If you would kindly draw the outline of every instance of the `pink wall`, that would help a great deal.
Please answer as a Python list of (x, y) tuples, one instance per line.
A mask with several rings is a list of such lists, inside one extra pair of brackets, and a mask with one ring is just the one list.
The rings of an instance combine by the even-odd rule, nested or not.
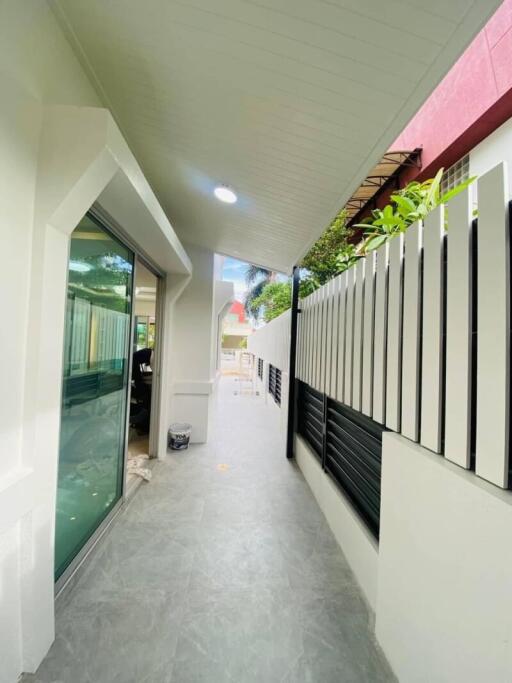
[(412, 149), (423, 146), (421, 173), (408, 173), (407, 181), (413, 176), (430, 177), (441, 166), (448, 167), (504, 122), (512, 116), (512, 0), (505, 0), (500, 7), (414, 117), (390, 149)]

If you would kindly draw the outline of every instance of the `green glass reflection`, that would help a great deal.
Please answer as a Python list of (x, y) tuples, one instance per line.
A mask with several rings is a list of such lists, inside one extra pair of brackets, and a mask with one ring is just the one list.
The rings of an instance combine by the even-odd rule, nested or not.
[(128, 378), (128, 363), (133, 265), (133, 253), (115, 239), (91, 217), (85, 216), (71, 236), (67, 299), (59, 464), (56, 521), (55, 574), (59, 577), (108, 514), (122, 494), (123, 464)]

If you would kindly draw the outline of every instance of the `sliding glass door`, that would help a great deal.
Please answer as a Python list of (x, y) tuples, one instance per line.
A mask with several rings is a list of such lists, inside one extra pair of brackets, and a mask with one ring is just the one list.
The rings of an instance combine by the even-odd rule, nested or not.
[(57, 503), (56, 521), (55, 578), (59, 578), (113, 508), (122, 495), (126, 416), (129, 380), (128, 375), (134, 254), (114, 237), (91, 216), (87, 215), (71, 235), (68, 279)]

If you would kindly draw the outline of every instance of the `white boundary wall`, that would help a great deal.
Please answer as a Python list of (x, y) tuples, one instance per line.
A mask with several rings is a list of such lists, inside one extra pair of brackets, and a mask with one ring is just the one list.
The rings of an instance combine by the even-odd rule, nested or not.
[[(500, 163), (480, 177), (477, 184), (450, 201), (447, 214), (442, 206), (381, 249), (300, 302), (296, 377), (329, 397), (362, 412), (392, 430), (383, 436), (380, 543), (374, 541), (343, 492), (333, 482), (301, 437), (296, 437), (296, 459), (376, 615), (376, 635), (400, 680), (421, 683), (459, 681), (509, 683), (512, 673), (512, 575), (510, 571), (512, 551), (507, 540), (512, 522), (512, 493), (507, 490), (509, 473), (510, 267), (509, 182), (506, 164)], [(266, 331), (260, 350), (284, 347), (278, 318)], [(476, 425), (475, 450), (476, 472), (471, 471), (472, 425)], [(475, 236), (473, 221), (475, 189), (478, 195), (478, 228)], [(476, 243), (478, 257), (474, 274), (473, 248)], [(443, 265), (445, 243), (448, 252), (446, 271)], [(477, 325), (474, 329), (473, 310), (477, 310)], [(443, 333), (446, 337), (446, 357), (443, 353)]]
[(408, 683), (452, 683), (463, 681), (470, 683), (509, 683), (512, 675), (512, 544), (508, 541), (512, 524), (512, 496), (459, 467), (400, 436), (390, 433), (384, 435), (381, 522), (381, 532), (378, 567), (378, 594), (376, 614), (376, 635), (400, 681)]
[(300, 436), (296, 436), (295, 447), (295, 455), (297, 463), (314, 495), (356, 578), (372, 610), (376, 611), (377, 599), (378, 561), (378, 544), (358, 516), (354, 512), (350, 503), (333, 480), (325, 475), (318, 460)]
[[(288, 411), (289, 358), (290, 348), (290, 337), (291, 315), (290, 310), (286, 312), (261, 327), (248, 337), (248, 351), (255, 356), (254, 371), (256, 387), (265, 398), (266, 402), (274, 405), (279, 408), (269, 393), (269, 364), (281, 370), (281, 391), (280, 420), (281, 434), (283, 438), (283, 449), (286, 448), (285, 439)], [(263, 370), (263, 378), (259, 379), (257, 375), (258, 357), (264, 361)]]
[(290, 335), (290, 311), (286, 311), (285, 313), (274, 319), (257, 330), (248, 337), (248, 351), (254, 354), (256, 358), (261, 358), (266, 362), (271, 364), (278, 368), (284, 373), (288, 373), (289, 363)]

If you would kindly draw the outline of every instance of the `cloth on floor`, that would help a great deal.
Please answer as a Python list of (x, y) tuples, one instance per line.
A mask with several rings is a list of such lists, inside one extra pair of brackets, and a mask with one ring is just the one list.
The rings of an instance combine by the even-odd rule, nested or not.
[(138, 454), (136, 455), (129, 452), (128, 455), (128, 461), (127, 468), (128, 474), (135, 474), (141, 477), (146, 481), (151, 481), (152, 473), (150, 469), (146, 467), (144, 467), (145, 461), (149, 460), (149, 454)]

